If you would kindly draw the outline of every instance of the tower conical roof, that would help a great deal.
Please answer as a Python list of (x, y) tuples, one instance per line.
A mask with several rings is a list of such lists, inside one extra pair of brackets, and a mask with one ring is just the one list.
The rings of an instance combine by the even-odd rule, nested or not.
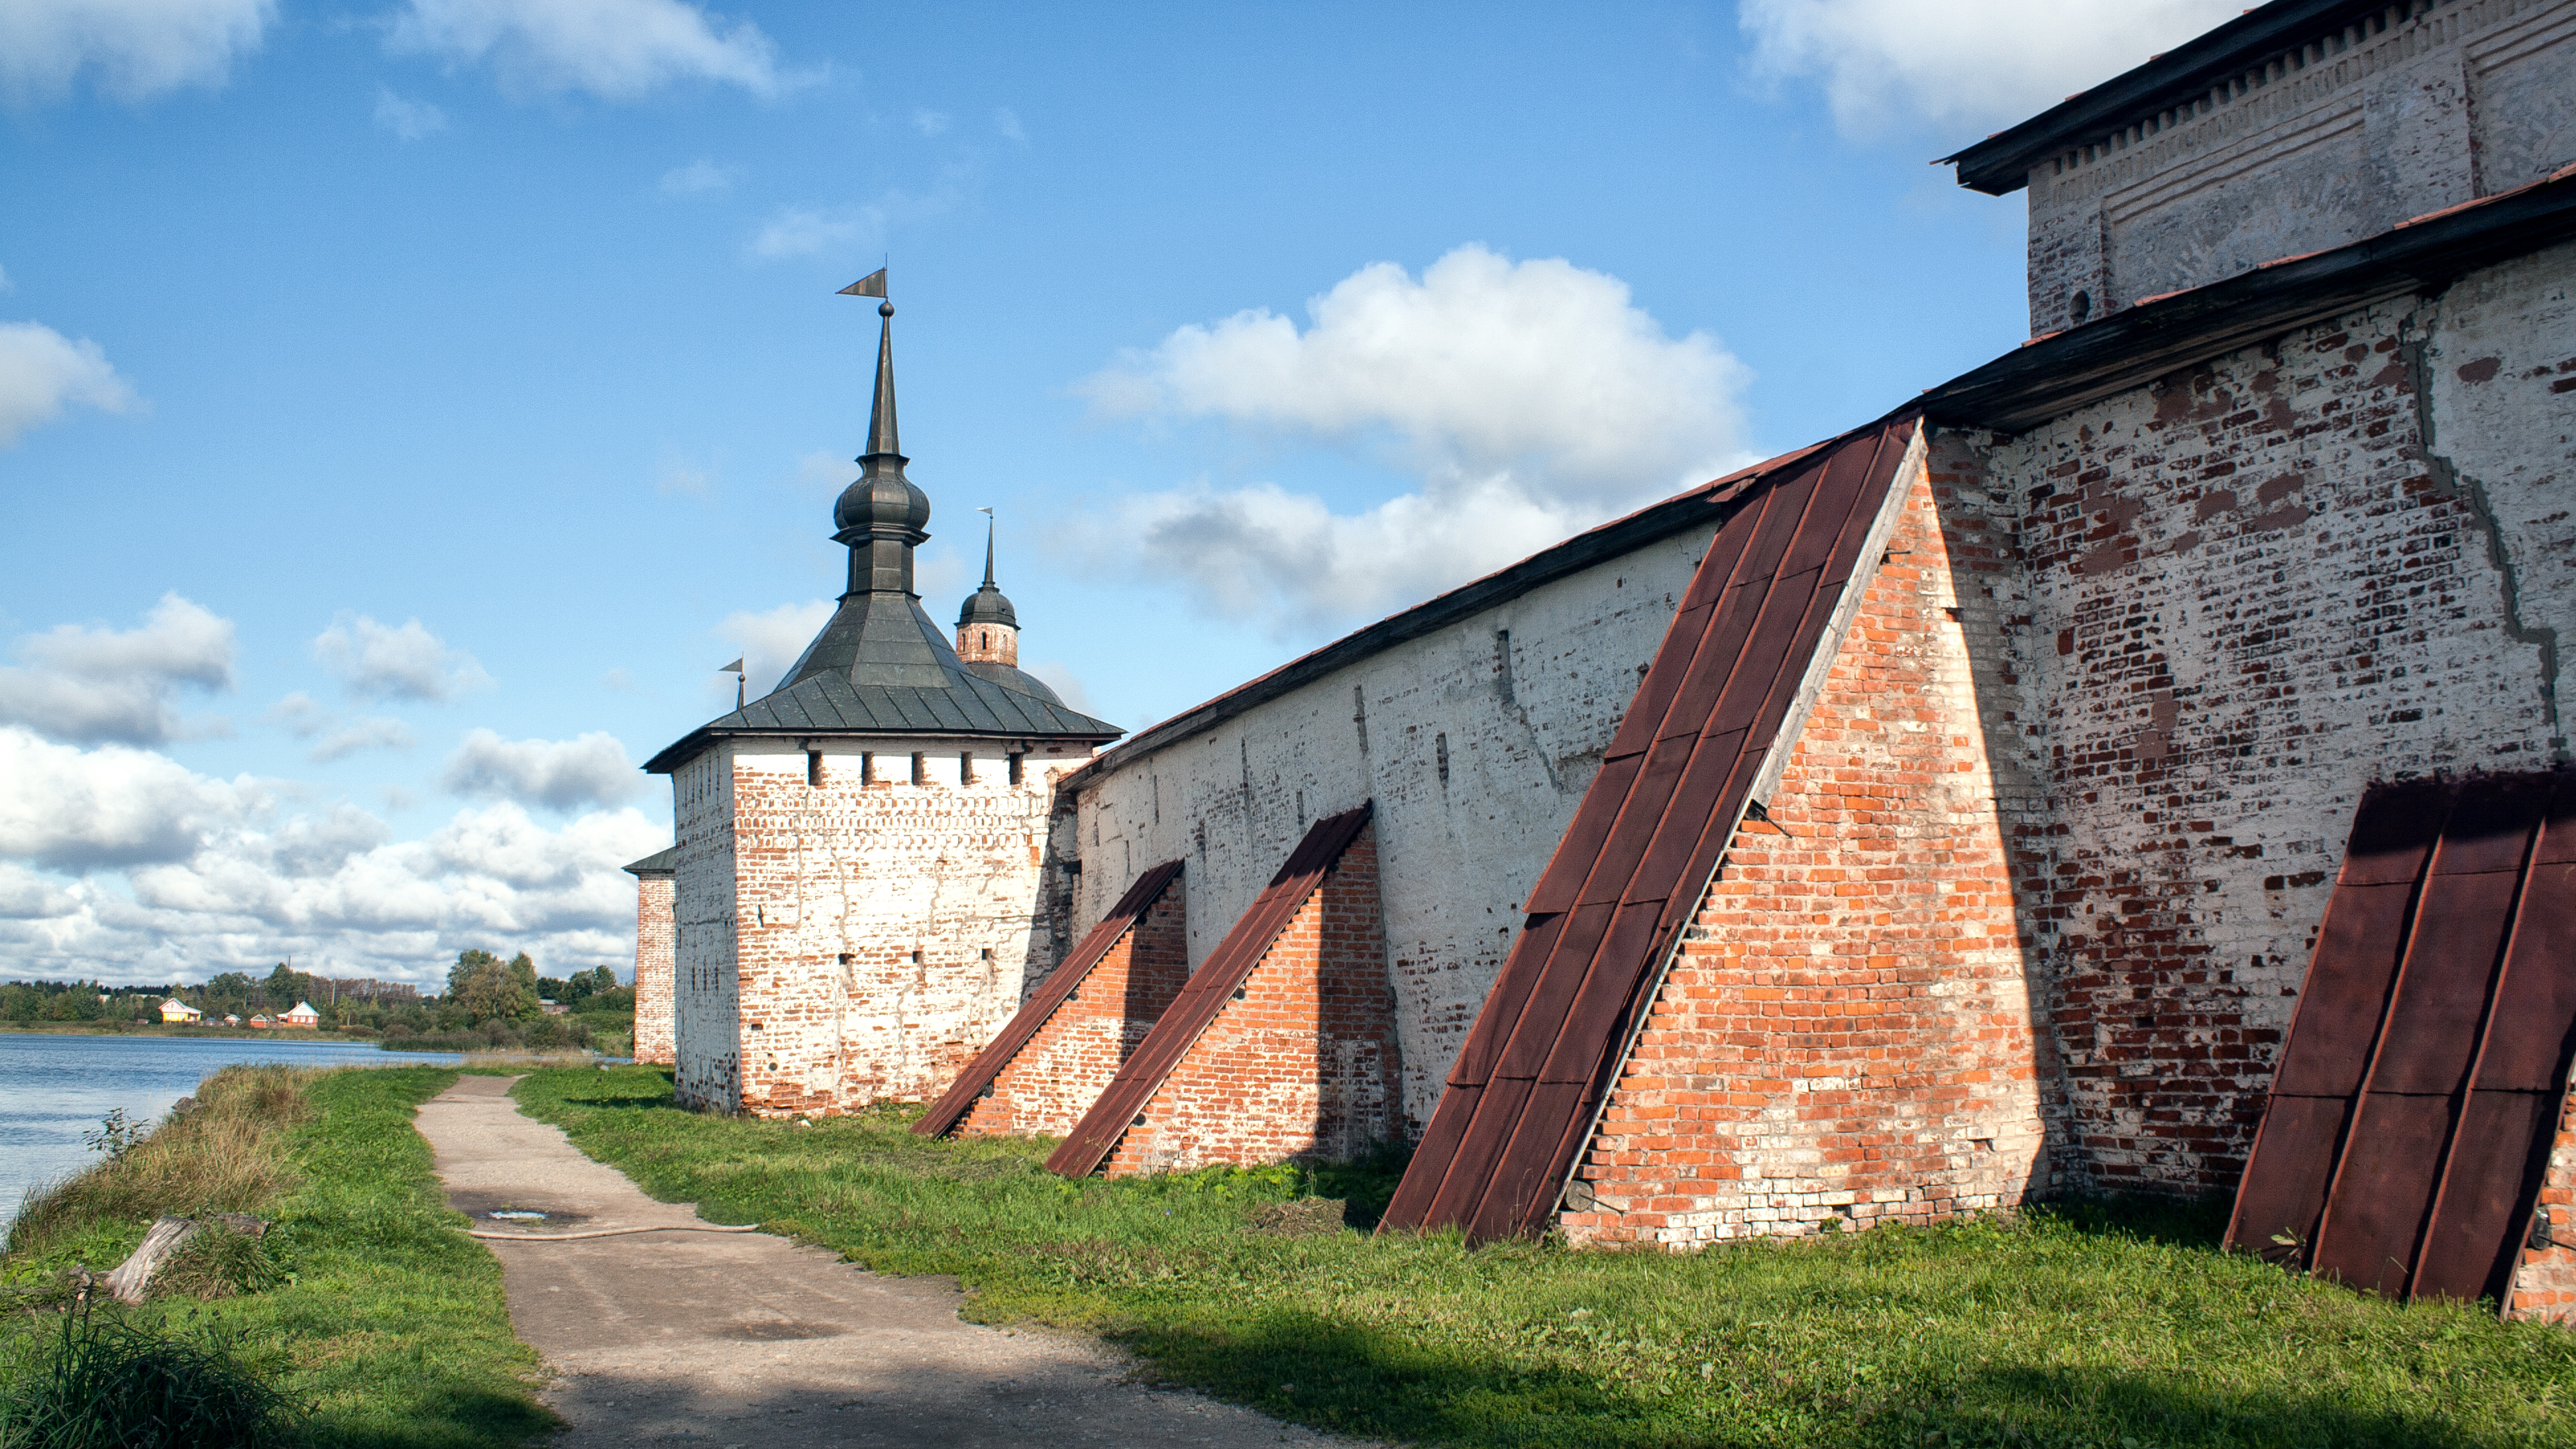
[[(921, 605), (914, 584), (914, 549), (928, 538), (929, 498), (907, 478), (897, 430), (891, 344), (891, 302), (880, 305), (881, 333), (866, 452), (857, 459), (863, 471), (835, 502), (833, 538), (850, 548), (848, 583), (831, 618), (773, 691), (702, 726), (646, 762), (648, 771), (669, 772), (718, 737), (749, 735), (837, 735), (958, 736), (1100, 745), (1125, 731), (1066, 707), (1047, 686), (1013, 669), (997, 680), (989, 667), (967, 665)], [(1017, 626), (1008, 602), (991, 583), (991, 542), (988, 536), (986, 587), (1008, 623)]]
[(956, 625), (961, 629), (976, 624), (998, 624), (1016, 629), (1018, 625), (1015, 610), (1009, 600), (997, 587), (994, 574), (995, 556), (994, 524), (988, 512), (987, 554), (981, 587), (964, 602)]

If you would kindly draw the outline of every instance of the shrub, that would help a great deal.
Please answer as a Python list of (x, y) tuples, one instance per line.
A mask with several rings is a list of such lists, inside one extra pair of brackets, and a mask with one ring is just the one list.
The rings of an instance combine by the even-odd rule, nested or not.
[(60, 1316), (59, 1328), (44, 1324), (21, 1332), (0, 1368), (0, 1449), (260, 1449), (293, 1441), (297, 1428), (292, 1405), (210, 1325), (184, 1337), (167, 1337), (138, 1328), (107, 1308), (82, 1301)]

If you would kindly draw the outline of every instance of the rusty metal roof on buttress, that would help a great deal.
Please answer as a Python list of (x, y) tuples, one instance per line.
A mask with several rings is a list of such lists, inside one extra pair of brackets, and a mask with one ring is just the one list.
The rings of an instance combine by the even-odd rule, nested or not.
[(1183, 861), (1169, 861), (1148, 869), (1128, 890), (983, 1051), (972, 1060), (951, 1087), (911, 1129), (918, 1135), (938, 1137), (953, 1129), (972, 1109), (976, 1101), (1098, 964), (1183, 871)]
[(1217, 1017), (1297, 912), (1371, 818), (1371, 804), (1315, 822), (1270, 882), (1199, 967), (1097, 1101), (1045, 1166), (1067, 1177), (1085, 1177), (1105, 1161), (1166, 1078)]
[(1525, 908), (1528, 914), (1381, 1225), (1404, 1230), (1456, 1225), (1478, 1240), (1532, 1234), (1553, 1207), (1673, 944), (1705, 890), (1798, 696), (1855, 574), (1918, 425), (1910, 416), (1878, 424), (1770, 464), (1740, 487), (1577, 813)]
[(2235, 1205), (2228, 1243), (2391, 1297), (2506, 1301), (2554, 1135), (2576, 1036), (2576, 774), (2564, 770), (2377, 785), (2362, 798)]

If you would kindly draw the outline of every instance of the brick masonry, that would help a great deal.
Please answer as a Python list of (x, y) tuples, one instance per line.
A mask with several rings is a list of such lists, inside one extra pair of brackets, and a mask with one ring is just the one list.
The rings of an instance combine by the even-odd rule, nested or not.
[(956, 740), (827, 742), (818, 763), (792, 742), (740, 740), (720, 743), (673, 774), (680, 819), (678, 988), (674, 998), (681, 1101), (695, 1107), (770, 1116), (827, 1114), (936, 1094), (1017, 1008), (1031, 967), (1051, 969), (1057, 949), (1045, 899), (1054, 777), (1080, 760), (1026, 759), (1017, 784), (1001, 755), (967, 758)]
[(1928, 1218), (2017, 1202), (2046, 1166), (2029, 1001), (1995, 780), (1979, 725), (1981, 680), (1966, 634), (1994, 630), (1994, 600), (1979, 592), (1962, 601), (1952, 583), (1998, 567), (1982, 530), (1947, 539), (1933, 496), (1959, 480), (1917, 471), (1874, 578), (1865, 572), (1863, 599), (1766, 808), (1737, 833), (1625, 1064), (1558, 1223), (1575, 1242), (1688, 1246), (1740, 1236), (1808, 1231), (1825, 1222)]
[(989, 1092), (957, 1128), (959, 1135), (1067, 1135), (1100, 1095), (1173, 1000), (1189, 975), (1184, 877), (1175, 878), (1098, 962), (997, 1076)]
[(2576, 4), (2566, 0), (2413, 0), (2394, 24), (2397, 9), (2309, 37), (2186, 102), (2127, 119), (2116, 131), (2077, 138), (2028, 173), (2030, 330), (2052, 332), (2162, 294), (2213, 282), (2268, 262), (2361, 240), (2428, 213), (2538, 180), (2576, 157), (2576, 93), (2564, 81), (2576, 49)]
[(638, 879), (637, 943), (634, 988), (636, 994), (632, 1053), (637, 1062), (670, 1065), (675, 1059), (673, 1035), (674, 907), (674, 879), (656, 874)]
[(1353, 841), (1249, 974), (1242, 987), (1173, 1068), (1103, 1166), (1108, 1175), (1187, 1169), (1214, 1164), (1256, 1165), (1295, 1159), (1347, 1160), (1401, 1133), (1398, 1045), (1381, 920), (1377, 847), (1372, 826)]

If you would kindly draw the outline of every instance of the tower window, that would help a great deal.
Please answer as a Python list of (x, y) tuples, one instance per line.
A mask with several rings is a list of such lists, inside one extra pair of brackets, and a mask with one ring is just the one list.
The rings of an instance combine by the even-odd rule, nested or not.
[(807, 771), (806, 776), (809, 787), (820, 787), (823, 783), (823, 752), (817, 749), (811, 749), (806, 752)]
[(924, 952), (919, 949), (914, 949), (910, 954), (910, 962), (917, 965), (922, 963), (924, 959)]
[(975, 783), (974, 758), (972, 752), (961, 752), (959, 758), (959, 777), (961, 785), (971, 785)]
[(1018, 786), (1024, 783), (1024, 753), (1014, 752), (1007, 755), (1007, 771), (1008, 783), (1014, 786)]
[(2080, 324), (2088, 318), (2093, 303), (2088, 292), (2079, 290), (2072, 297), (2069, 310), (2071, 322)]
[(911, 755), (911, 783), (916, 786), (922, 786), (928, 784), (927, 757), (926, 752), (916, 752)]
[(861, 785), (870, 785), (877, 782), (875, 755), (870, 752), (862, 752), (861, 757)]

